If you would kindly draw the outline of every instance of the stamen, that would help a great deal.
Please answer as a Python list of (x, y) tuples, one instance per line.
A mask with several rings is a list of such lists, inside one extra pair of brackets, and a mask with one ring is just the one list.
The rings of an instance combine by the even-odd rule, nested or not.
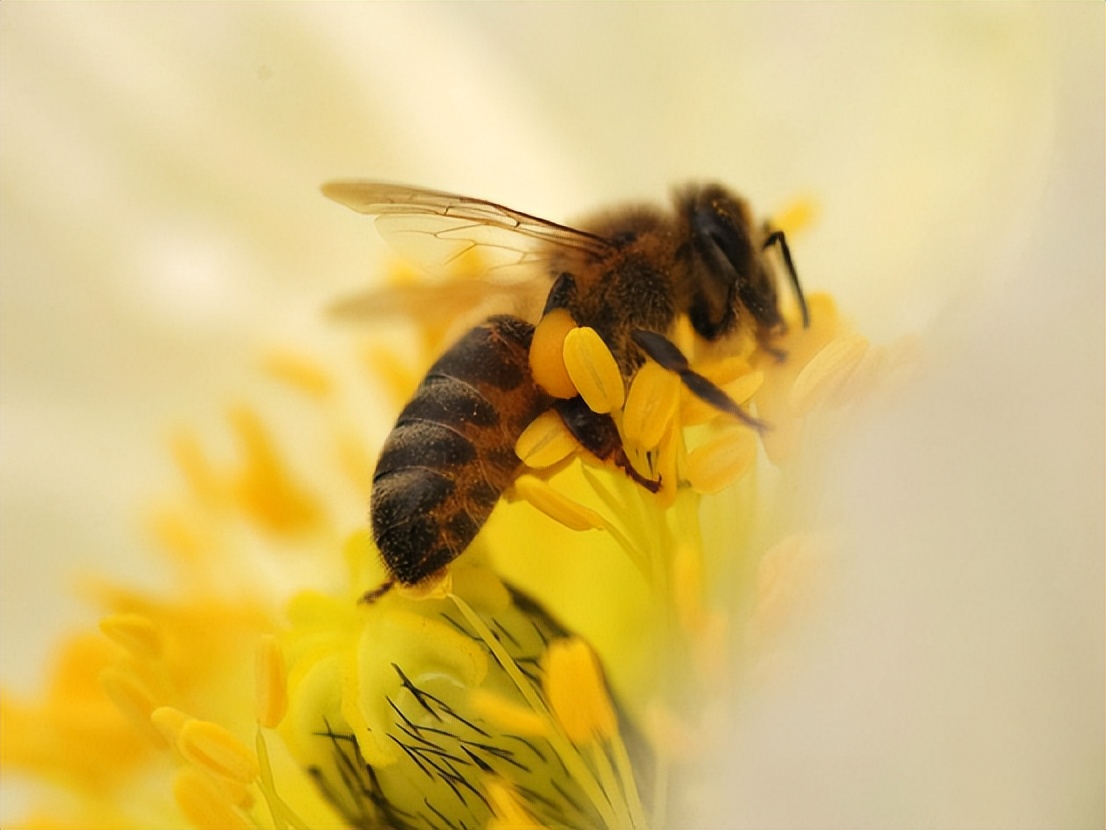
[(161, 745), (160, 737), (156, 731), (149, 729), (149, 721), (151, 714), (158, 706), (158, 701), (154, 692), (145, 680), (133, 672), (117, 667), (108, 667), (103, 670), (99, 677), (100, 686), (108, 697), (117, 708), (156, 742)]
[(200, 767), (218, 776), (243, 783), (249, 783), (258, 777), (259, 769), (256, 759), (246, 746), (226, 728), (213, 722), (197, 719), (189, 719), (181, 726), (177, 740), (177, 748), (185, 758)]
[(869, 343), (863, 336), (855, 335), (834, 340), (823, 348), (809, 361), (796, 378), (790, 394), (791, 404), (798, 414), (805, 414), (832, 395), (835, 390), (847, 381), (868, 351)]
[(283, 719), (288, 706), (286, 665), (283, 652), (277, 639), (270, 635), (265, 635), (259, 642), (255, 657), (255, 673), (258, 720), (261, 726), (268, 728), (276, 728)]
[(569, 332), (564, 341), (564, 363), (572, 382), (591, 410), (599, 414), (609, 413), (622, 407), (625, 399), (625, 389), (622, 376), (617, 364), (609, 349), (597, 332), (589, 327), (580, 327)]
[(121, 613), (106, 617), (100, 621), (100, 630), (110, 639), (126, 649), (136, 657), (142, 659), (156, 659), (161, 656), (163, 648), (162, 636), (153, 623), (147, 616), (137, 613)]
[(197, 769), (185, 766), (178, 773), (173, 784), (174, 797), (185, 816), (192, 825), (200, 830), (246, 830), (251, 826), (234, 807), (227, 795), (216, 783)]
[(642, 366), (631, 383), (623, 414), (623, 435), (626, 442), (646, 450), (657, 447), (676, 411), (679, 403), (680, 379), (677, 375), (663, 368), (655, 362), (649, 361)]
[(687, 459), (686, 479), (698, 493), (712, 494), (719, 492), (734, 483), (751, 469), (756, 459), (758, 444), (755, 434), (746, 429), (730, 428), (690, 452)]
[(565, 399), (575, 397), (578, 392), (565, 366), (564, 345), (567, 334), (576, 328), (576, 323), (566, 309), (554, 309), (544, 316), (536, 327), (530, 349), (529, 358), (532, 376), (536, 382), (552, 396)]
[(329, 375), (323, 367), (303, 355), (294, 352), (282, 350), (274, 350), (265, 357), (264, 368), (273, 377), (316, 399), (322, 399), (328, 396), (332, 390), (333, 383)]
[(488, 778), (483, 785), (494, 817), (486, 826), (484, 830), (542, 830), (543, 825), (539, 824), (525, 809), (513, 790), (504, 782), (497, 778)]
[(544, 671), (543, 684), (545, 695), (554, 714), (573, 743), (580, 745), (596, 740), (610, 739), (617, 731), (617, 723), (596, 656), (589, 646), (580, 638), (566, 638), (552, 641), (542, 659)]
[(191, 717), (178, 709), (170, 706), (160, 706), (149, 715), (149, 719), (158, 730), (169, 742), (171, 746), (176, 746), (181, 730)]
[(563, 419), (554, 411), (550, 410), (543, 413), (524, 430), (515, 445), (516, 454), (529, 467), (539, 469), (547, 468), (563, 460), (579, 448), (579, 443), (565, 425)]
[(469, 701), (474, 712), (507, 733), (524, 737), (548, 736), (550, 729), (550, 722), (530, 708), (518, 704), (490, 691), (478, 688), (470, 692)]
[(554, 489), (544, 481), (531, 475), (522, 475), (513, 484), (517, 494), (546, 515), (573, 530), (580, 531), (605, 528), (606, 523), (601, 516), (594, 511), (570, 499)]

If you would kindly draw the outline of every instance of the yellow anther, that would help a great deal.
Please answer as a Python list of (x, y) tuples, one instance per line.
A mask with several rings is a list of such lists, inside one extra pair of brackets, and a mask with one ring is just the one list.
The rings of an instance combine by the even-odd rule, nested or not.
[(790, 402), (797, 414), (804, 414), (832, 395), (834, 391), (848, 380), (868, 351), (869, 343), (867, 339), (859, 335), (837, 338), (825, 346), (809, 361), (796, 378), (791, 391)]
[(754, 433), (744, 428), (734, 428), (726, 430), (689, 453), (687, 461), (686, 478), (697, 492), (710, 494), (721, 491), (736, 481), (750, 469), (755, 461), (757, 452), (757, 440)]
[(185, 767), (178, 772), (173, 784), (173, 795), (178, 805), (190, 823), (199, 830), (245, 830), (251, 826), (234, 807), (228, 794), (214, 781), (195, 768)]
[(576, 389), (592, 411), (602, 414), (621, 408), (625, 399), (625, 389), (622, 375), (614, 358), (606, 344), (595, 330), (589, 327), (580, 327), (569, 332), (564, 341), (564, 364)]
[(502, 780), (495, 778), (490, 778), (485, 781), (484, 789), (494, 817), (485, 825), (485, 830), (543, 830), (544, 826), (535, 820), (523, 806), (515, 792)]
[(287, 675), (284, 655), (279, 643), (274, 636), (266, 635), (261, 638), (255, 656), (255, 676), (258, 720), (261, 726), (267, 728), (274, 728), (280, 724), (286, 712), (288, 704), (287, 691)]
[(475, 689), (470, 692), (469, 701), (474, 712), (508, 734), (525, 737), (546, 736), (549, 732), (550, 724), (548, 720), (538, 714), (532, 709), (507, 699), (496, 693), (483, 689)]
[(677, 375), (650, 361), (644, 364), (635, 376), (630, 386), (623, 414), (623, 435), (627, 443), (645, 449), (651, 449), (659, 443), (676, 412), (679, 402), (680, 381)]
[(149, 719), (158, 730), (169, 742), (172, 746), (176, 746), (183, 726), (193, 718), (172, 706), (163, 706), (157, 708), (149, 715)]
[(529, 467), (539, 469), (551, 466), (565, 459), (579, 447), (578, 441), (567, 428), (561, 418), (556, 412), (549, 410), (537, 417), (522, 433), (515, 445), (515, 451), (519, 458)]
[(565, 368), (564, 345), (566, 335), (577, 326), (566, 309), (554, 309), (544, 316), (538, 324), (535, 330), (529, 354), (530, 367), (534, 380), (552, 396), (565, 399), (575, 397), (577, 390)]
[(617, 722), (597, 658), (589, 646), (578, 637), (552, 640), (542, 658), (544, 691), (549, 704), (569, 739), (579, 746), (594, 740), (604, 740), (616, 735)]
[(99, 674), (99, 683), (104, 692), (120, 711), (141, 728), (157, 743), (161, 743), (157, 733), (148, 729), (150, 715), (158, 706), (157, 696), (146, 681), (134, 672), (117, 667), (107, 667)]
[(555, 490), (546, 482), (531, 475), (522, 475), (514, 483), (514, 488), (517, 494), (546, 515), (573, 530), (579, 531), (603, 528), (607, 525), (598, 513), (572, 500)]
[(161, 635), (151, 620), (146, 615), (135, 613), (120, 613), (103, 618), (100, 622), (100, 630), (109, 638), (138, 658), (155, 659), (161, 656), (163, 647)]
[(813, 198), (804, 197), (794, 201), (778, 214), (772, 218), (771, 225), (789, 235), (800, 231), (818, 218), (819, 205)]
[(190, 718), (181, 726), (177, 741), (177, 748), (185, 758), (198, 766), (220, 777), (243, 783), (251, 783), (259, 774), (258, 762), (250, 750), (226, 728), (213, 722)]

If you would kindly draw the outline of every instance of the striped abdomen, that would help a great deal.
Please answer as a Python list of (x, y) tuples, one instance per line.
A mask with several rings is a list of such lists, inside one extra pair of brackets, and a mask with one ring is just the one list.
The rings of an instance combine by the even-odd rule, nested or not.
[(432, 366), (383, 445), (373, 481), (371, 516), (374, 539), (392, 576), (402, 583), (415, 584), (452, 561), (465, 550), (486, 521), (504, 489), (516, 478), (522, 464), (513, 450), (518, 437), (528, 424), (551, 404), (551, 398), (531, 380), (528, 357), (534, 326), (512, 316), (495, 316), (470, 331)]

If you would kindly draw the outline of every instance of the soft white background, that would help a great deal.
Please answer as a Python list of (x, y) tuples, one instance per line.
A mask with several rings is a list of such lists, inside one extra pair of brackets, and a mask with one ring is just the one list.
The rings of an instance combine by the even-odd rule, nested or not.
[[(807, 194), (823, 208), (817, 224), (792, 244), (808, 290), (831, 290), (857, 326), (879, 343), (917, 334), (921, 355), (911, 382), (863, 417), (829, 460), (818, 510), (840, 530), (846, 562), (789, 682), (742, 704), (729, 758), (718, 760), (702, 818), (723, 827), (1101, 827), (1103, 823), (1103, 114), (1102, 5), (146, 5), (0, 4), (0, 371), (0, 520), (3, 683), (20, 693), (34, 690), (53, 640), (93, 614), (72, 596), (78, 573), (152, 574), (137, 523), (138, 507), (173, 482), (163, 439), (171, 425), (189, 423), (218, 438), (226, 402), (265, 396), (255, 365), (261, 348), (278, 342), (324, 348), (337, 339), (318, 313), (328, 300), (364, 283), (382, 254), (369, 222), (323, 200), (316, 187), (330, 177), (360, 175), (457, 190), (559, 220), (618, 199), (661, 199), (672, 182), (713, 177), (735, 186), (765, 213)], [(366, 430), (386, 429), (384, 411), (366, 411)]]

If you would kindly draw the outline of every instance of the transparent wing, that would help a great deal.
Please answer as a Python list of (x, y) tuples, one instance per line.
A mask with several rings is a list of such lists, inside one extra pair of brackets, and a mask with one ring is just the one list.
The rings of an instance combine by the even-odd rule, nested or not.
[(322, 187), (324, 195), (358, 212), (374, 216), (382, 236), (405, 258), (432, 271), (442, 269), (467, 254), (476, 255), (481, 266), (499, 277), (521, 266), (528, 267), (543, 262), (557, 251), (570, 251), (583, 255), (599, 256), (608, 249), (608, 242), (601, 237), (541, 219), (488, 201), (420, 188), (376, 182), (351, 180), (331, 182)]
[(444, 326), (452, 320), (480, 311), (485, 316), (492, 313), (509, 313), (534, 321), (540, 313), (549, 284), (546, 278), (532, 278), (515, 282), (496, 282), (480, 279), (462, 279), (436, 283), (425, 282), (383, 286), (341, 298), (326, 310), (332, 319), (353, 322), (368, 322), (407, 317), (419, 320), (427, 324)]

